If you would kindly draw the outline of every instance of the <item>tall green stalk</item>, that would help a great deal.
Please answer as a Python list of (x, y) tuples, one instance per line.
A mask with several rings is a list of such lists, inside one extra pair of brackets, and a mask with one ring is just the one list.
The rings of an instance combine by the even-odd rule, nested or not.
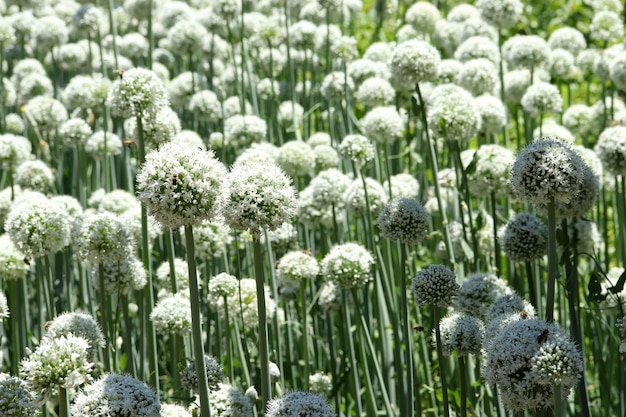
[(193, 227), (190, 225), (185, 225), (185, 236), (189, 281), (189, 286), (192, 322), (192, 333), (194, 357), (198, 379), (198, 389), (200, 400), (201, 417), (210, 417), (209, 389), (208, 384), (206, 368), (204, 358), (204, 351), (202, 327), (202, 318), (200, 312), (200, 301), (196, 266), (195, 255), (195, 245), (193, 235)]
[(259, 358), (261, 374), (261, 392), (263, 408), (264, 410), (267, 403), (272, 397), (271, 381), (269, 371), (269, 344), (267, 320), (267, 314), (265, 301), (264, 278), (263, 262), (260, 239), (255, 237), (253, 241), (254, 266), (256, 283), (256, 288), (259, 323)]
[(555, 291), (555, 287), (557, 272), (558, 257), (557, 253), (556, 230), (556, 209), (554, 199), (548, 205), (548, 261), (547, 259), (548, 278), (545, 321), (550, 322), (554, 322), (554, 317)]
[(440, 318), (439, 314), (438, 307), (432, 304), (433, 326), (435, 330), (437, 355), (439, 364), (439, 372), (441, 381), (442, 391), (442, 397), (443, 405), (444, 417), (450, 417), (448, 392), (445, 368), (445, 359), (443, 355), (443, 351), (441, 339), (441, 334), (439, 324)]
[(401, 304), (403, 320), (403, 329), (404, 355), (406, 370), (406, 412), (408, 416), (414, 416), (415, 401), (414, 398), (414, 378), (413, 359), (411, 330), (408, 306), (406, 268), (406, 246), (400, 243), (400, 247), (401, 297)]

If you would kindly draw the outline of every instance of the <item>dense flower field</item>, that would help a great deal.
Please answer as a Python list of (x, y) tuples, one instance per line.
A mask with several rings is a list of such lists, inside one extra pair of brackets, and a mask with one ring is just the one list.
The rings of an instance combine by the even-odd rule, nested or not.
[(520, 1), (285, 0), (0, 0), (0, 417), (166, 417), (557, 416), (609, 417), (626, 415), (626, 269), (626, 57), (623, 3), (617, 0)]

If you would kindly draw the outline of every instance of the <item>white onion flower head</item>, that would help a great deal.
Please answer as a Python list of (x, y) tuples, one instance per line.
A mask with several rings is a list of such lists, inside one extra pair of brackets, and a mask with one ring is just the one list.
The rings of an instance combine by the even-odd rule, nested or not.
[(613, 43), (622, 39), (624, 34), (623, 24), (619, 15), (612, 11), (600, 11), (595, 13), (590, 24), (589, 31), (591, 39), (608, 43)]
[(537, 137), (546, 136), (570, 145), (574, 145), (575, 138), (573, 134), (565, 127), (557, 123), (554, 119), (550, 118), (544, 118), (542, 125), (535, 128), (533, 132), (533, 137)]
[(407, 198), (418, 198), (420, 189), (420, 184), (416, 177), (407, 173), (400, 173), (391, 176), (390, 178), (383, 183), (383, 188), (387, 190), (391, 189), (391, 195), (394, 198), (406, 197)]
[(268, 127), (266, 121), (257, 116), (251, 115), (233, 115), (233, 116), (226, 118), (224, 124), (224, 136), (227, 141), (237, 147), (244, 147), (252, 143), (258, 143), (266, 139)]
[(359, 120), (359, 124), (365, 136), (375, 142), (382, 144), (391, 144), (401, 138), (404, 131), (405, 124), (402, 117), (395, 107), (391, 106), (376, 107), (369, 111)]
[(601, 161), (605, 170), (612, 175), (626, 175), (626, 126), (612, 126), (605, 129), (600, 135), (594, 149)]
[(342, 289), (348, 289), (362, 287), (368, 283), (371, 279), (371, 269), (375, 262), (373, 257), (368, 250), (359, 244), (351, 242), (334, 246), (323, 258), (321, 264), (322, 274), (325, 280), (333, 282)]
[(557, 214), (572, 216), (572, 212), (583, 214), (590, 209), (598, 189), (598, 184), (592, 171), (577, 153), (568, 144), (548, 138), (544, 138), (535, 141), (519, 152), (511, 169), (510, 184), (513, 195), (544, 210), (553, 201), (556, 205)]
[(365, 183), (360, 179), (355, 179), (347, 188), (343, 197), (346, 210), (350, 213), (360, 216), (370, 214), (373, 216), (377, 216), (388, 201), (388, 192), (386, 192), (378, 181), (369, 177), (365, 177)]
[(586, 41), (583, 34), (577, 29), (570, 27), (560, 27), (550, 34), (548, 41), (548, 46), (552, 49), (562, 48), (570, 52), (575, 57), (583, 50), (587, 47)]
[(192, 417), (191, 413), (184, 406), (176, 404), (161, 404), (160, 417)]
[(517, 294), (513, 293), (506, 294), (503, 294), (495, 298), (493, 302), (488, 306), (485, 318), (489, 321), (501, 315), (507, 315), (517, 313), (529, 317), (534, 317), (536, 313), (532, 304)]
[(390, 82), (385, 79), (378, 77), (371, 77), (362, 82), (359, 86), (355, 94), (355, 98), (363, 105), (369, 107), (382, 106), (390, 104), (395, 97), (395, 91)]
[(210, 399), (211, 415), (230, 417), (253, 417), (253, 402), (237, 388), (229, 384), (220, 382), (217, 387), (217, 389), (211, 392)]
[(484, 20), (498, 28), (505, 29), (513, 27), (519, 20), (523, 11), (523, 3), (519, 0), (477, 0), (476, 6)]
[[(108, 156), (116, 156), (121, 154), (123, 144), (121, 139), (116, 133), (100, 130), (95, 132), (90, 136), (87, 139), (85, 143), (85, 150), (93, 159), (101, 160)], [(106, 147), (104, 146), (106, 141)]]
[(419, 82), (434, 81), (437, 75), (437, 67), (440, 60), (440, 55), (436, 48), (424, 41), (418, 40), (411, 40), (400, 44), (395, 47), (392, 53), (389, 64), (391, 70), (391, 74), (394, 79), (402, 80), (406, 84), (414, 85)]
[(70, 149), (81, 146), (84, 146), (88, 137), (93, 133), (91, 126), (84, 120), (80, 118), (70, 118), (61, 125), (59, 129), (59, 135), (63, 142), (63, 144), (66, 149)]
[(330, 376), (322, 372), (317, 372), (310, 375), (309, 380), (310, 391), (318, 394), (325, 395), (331, 392), (332, 388), (332, 380)]
[[(131, 290), (138, 290), (143, 288), (147, 283), (146, 271), (141, 260), (139, 260), (134, 254), (130, 254), (124, 260), (107, 262), (103, 263), (104, 289), (107, 293), (125, 295)], [(101, 284), (99, 267), (95, 266), (93, 270), (93, 284), (98, 292)]]
[[(164, 106), (155, 113), (146, 113), (142, 119), (143, 137), (145, 145), (148, 149), (154, 149), (163, 143), (172, 141), (173, 137), (181, 131), (181, 123), (177, 113), (170, 106)], [(139, 137), (138, 127), (135, 118), (128, 118), (126, 131), (130, 134), (127, 137), (131, 136), (136, 139)]]
[(475, 98), (474, 102), (481, 116), (482, 121), (481, 124), (481, 132), (487, 135), (497, 134), (506, 126), (507, 118), (507, 110), (503, 102), (497, 97), (488, 94), (484, 94)]
[(421, 243), (426, 237), (428, 233), (428, 227), (430, 216), (422, 205), (416, 199), (400, 197), (392, 200), (386, 204), (378, 216), (378, 225), (381, 231), (381, 235), (386, 238), (392, 240), (399, 240), (401, 244), (414, 245)]
[(523, 109), (531, 115), (535, 116), (547, 112), (561, 112), (563, 105), (563, 99), (558, 88), (554, 85), (546, 82), (538, 82), (528, 87), (526, 93), (522, 96), (521, 103)]
[(140, 203), (135, 196), (135, 195), (130, 192), (123, 189), (115, 189), (105, 194), (103, 199), (99, 201), (96, 207), (98, 211), (107, 211), (115, 214), (120, 215), (130, 210), (140, 207)]
[(339, 152), (333, 147), (329, 145), (319, 145), (312, 149), (315, 155), (315, 171), (316, 173), (333, 168), (338, 168), (340, 161)]
[(351, 36), (341, 36), (332, 40), (330, 50), (335, 57), (340, 59), (346, 63), (358, 58), (359, 54), (357, 47), (357, 42), (355, 38)]
[(306, 143), (300, 140), (292, 140), (284, 143), (279, 149), (276, 161), (286, 174), (294, 178), (297, 177), (310, 175), (313, 171), (315, 167), (315, 154), (312, 148)]
[(346, 92), (351, 95), (356, 85), (350, 75), (346, 76), (343, 72), (335, 71), (325, 76), (320, 87), (320, 93), (328, 100), (341, 100), (346, 94)]
[(573, 104), (564, 111), (562, 119), (563, 126), (565, 127), (575, 134), (582, 136), (589, 134), (591, 132), (591, 128), (594, 122), (592, 118), (592, 112), (590, 107), (584, 104)]
[(454, 59), (463, 63), (475, 59), (483, 58), (491, 61), (494, 65), (498, 65), (500, 61), (500, 52), (497, 45), (490, 38), (483, 36), (475, 36), (467, 39), (462, 43), (458, 47), (454, 53)]
[(331, 168), (321, 172), (311, 180), (308, 187), (312, 190), (314, 202), (315, 201), (322, 206), (330, 206), (334, 205), (337, 208), (343, 208), (343, 195), (352, 182), (343, 172), (335, 168)]
[(415, 301), (419, 306), (432, 305), (442, 307), (446, 307), (452, 305), (453, 299), (456, 295), (459, 289), (459, 285), (457, 284), (455, 275), (447, 266), (436, 264), (431, 264), (426, 268), (420, 270), (412, 280), (412, 286), (411, 290)]
[(466, 356), (470, 354), (480, 354), (485, 333), (484, 323), (481, 320), (473, 316), (460, 313), (454, 312), (442, 318), (439, 324), (440, 328), (442, 349), (444, 355), (451, 355), (454, 351), (460, 356)]
[(3, 281), (16, 280), (26, 277), (26, 275), (30, 269), (28, 265), (24, 261), (25, 255), (15, 247), (8, 234), (2, 234), (0, 237), (0, 264), (2, 267), (0, 270), (0, 277)]
[[(5, 318), (11, 317), (10, 316), (10, 310), (8, 305), (8, 301), (3, 291), (1, 289), (0, 291), (0, 322)], [(0, 405), (1, 403), (1, 398), (0, 400)], [(0, 411), (1, 409), (1, 404), (0, 406)]]
[(5, 229), (18, 249), (28, 257), (37, 258), (60, 250), (70, 243), (70, 220), (60, 204), (52, 204), (45, 198), (39, 198), (34, 200), (14, 204), (8, 214), (5, 223)]
[(498, 38), (498, 33), (495, 27), (488, 23), (481, 17), (475, 17), (465, 20), (459, 27), (459, 31), (456, 35), (460, 43), (471, 37), (480, 36), (486, 37), (490, 39), (494, 42), (497, 42)]
[(502, 393), (501, 398), (505, 407), (511, 411), (549, 407), (554, 404), (555, 389), (561, 389), (560, 398), (566, 398), (577, 382), (583, 366), (580, 350), (569, 338), (565, 331), (556, 325), (537, 319), (516, 320), (508, 324), (497, 333), (494, 340), (486, 346), (483, 373), (488, 383), (496, 384)]
[(15, 171), (14, 178), (15, 184), (26, 190), (30, 190), (45, 193), (53, 187), (54, 181), (54, 175), (50, 167), (43, 161), (36, 159), (22, 162)]
[(208, 297), (210, 305), (216, 305), (217, 301), (222, 298), (235, 296), (238, 291), (239, 286), (237, 278), (235, 276), (222, 272), (213, 277), (210, 278), (208, 286)]
[(434, 31), (435, 25), (441, 18), (441, 14), (438, 8), (430, 2), (422, 1), (414, 2), (406, 11), (405, 18), (406, 23), (410, 25), (419, 32), (425, 34), (430, 34)]
[(437, 79), (440, 85), (445, 84), (453, 83), (456, 79), (457, 75), (461, 70), (464, 64), (455, 59), (444, 59), (439, 62), (437, 73)]
[(204, 256), (210, 256), (218, 258), (222, 256), (222, 254), (227, 253), (227, 249), (233, 240), (230, 230), (221, 217), (220, 217), (210, 221), (204, 221), (196, 226), (194, 229), (194, 239), (197, 253), (201, 254)]
[(575, 59), (572, 53), (565, 49), (558, 48), (551, 51), (547, 61), (547, 68), (552, 78), (558, 81), (570, 81), (575, 79), (578, 70), (575, 66)]
[(195, 225), (204, 220), (211, 220), (219, 213), (227, 190), (226, 181), (226, 169), (221, 162), (217, 160), (212, 152), (206, 151), (199, 151), (183, 147), (170, 143), (165, 143), (158, 150), (149, 153), (137, 176), (137, 184), (138, 198), (147, 206), (151, 213), (163, 226), (175, 229), (181, 226)]
[(173, 25), (169, 30), (167, 36), (170, 42), (173, 51), (177, 51), (182, 56), (186, 56), (195, 51), (201, 48), (203, 38), (210, 36), (208, 32), (203, 25), (193, 20), (180, 20)]
[(88, 353), (89, 343), (86, 339), (71, 334), (55, 338), (44, 338), (36, 349), (20, 362), (20, 376), (26, 379), (36, 392), (44, 396), (51, 394), (61, 388), (69, 389), (78, 387), (92, 380), (91, 373), (94, 365), (89, 359)]
[(522, 98), (530, 85), (531, 75), (529, 69), (517, 69), (505, 73), (503, 78), (505, 87), (505, 94), (504, 98), (506, 103), (513, 104), (520, 104)]
[(546, 41), (537, 35), (514, 35), (503, 43), (502, 48), (503, 57), (512, 69), (524, 68), (529, 69), (534, 69), (538, 67), (548, 59), (550, 49)]
[(31, 387), (24, 379), (12, 376), (4, 373), (0, 373), (0, 414), (13, 417), (38, 417), (39, 411)]
[(392, 53), (392, 44), (385, 42), (374, 42), (368, 46), (363, 55), (363, 58), (377, 62), (387, 63)]
[(100, 212), (89, 216), (83, 220), (79, 233), (76, 239), (79, 254), (82, 259), (88, 262), (95, 263), (115, 261), (122, 261), (133, 251), (135, 242), (133, 236), (124, 223), (120, 220), (119, 216), (109, 212)]
[(347, 71), (349, 76), (356, 85), (360, 85), (367, 79), (376, 77), (388, 80), (390, 79), (390, 71), (388, 66), (386, 63), (378, 61), (374, 61), (363, 58), (361, 59), (357, 59), (347, 64)]
[(259, 238), (262, 229), (274, 230), (290, 219), (295, 214), (296, 202), (295, 191), (288, 176), (277, 166), (272, 164), (249, 163), (233, 166), (228, 176), (230, 185), (230, 194), (223, 209), (223, 215), (226, 222), (233, 228), (239, 230), (249, 230), (253, 237)]
[(35, 50), (40, 51), (45, 51), (50, 50), (55, 46), (59, 46), (66, 43), (68, 40), (69, 34), (68, 25), (60, 18), (51, 14), (50, 16), (44, 16), (38, 19), (35, 25), (32, 26), (30, 39), (31, 43)]
[(441, 19), (436, 23), (435, 28), (431, 36), (433, 45), (443, 51), (448, 55), (453, 55), (460, 43), (458, 34), (461, 30), (462, 24), (460, 23)]
[[(181, 290), (189, 288), (188, 273), (188, 265), (186, 260), (176, 257), (174, 260), (174, 279), (176, 282), (179, 289)], [(170, 266), (168, 261), (163, 261), (156, 270), (156, 277), (160, 287), (168, 289), (171, 288), (171, 275)], [(194, 227), (194, 239), (196, 229)]]
[(161, 404), (156, 393), (144, 383), (128, 375), (114, 374), (106, 374), (90, 384), (77, 394), (71, 407), (71, 414), (76, 417), (109, 416), (144, 417), (155, 417), (160, 416)]
[(64, 105), (59, 101), (51, 97), (37, 96), (28, 101), (28, 102), (24, 107), (24, 111), (30, 123), (35, 125), (40, 133), (52, 133), (62, 125), (68, 118), (68, 113)]
[(320, 272), (320, 267), (316, 258), (306, 251), (293, 251), (287, 253), (278, 260), (278, 265), (276, 268), (277, 277), (283, 281), (283, 283), (299, 283), (302, 281), (314, 279)]
[(298, 391), (292, 391), (271, 400), (267, 404), (267, 408), (265, 412), (265, 417), (290, 417), (294, 416), (305, 417), (332, 417), (335, 415), (332, 409), (323, 395), (317, 394), (312, 392)]
[(99, 348), (105, 346), (105, 339), (99, 325), (91, 315), (79, 312), (66, 312), (57, 316), (50, 322), (46, 328), (46, 332), (45, 337), (52, 339), (58, 338), (72, 334), (76, 336), (84, 338), (89, 344), (88, 353), (88, 358), (93, 358)]
[(485, 319), (487, 310), (496, 298), (502, 295), (512, 293), (512, 291), (508, 286), (504, 280), (493, 274), (487, 273), (476, 273), (468, 276), (461, 280), (459, 290), (455, 299), (454, 308), (459, 311), (476, 317), (481, 319)]
[(626, 51), (622, 51), (613, 58), (610, 63), (610, 79), (618, 89), (622, 90), (626, 88), (626, 71), (624, 68), (626, 65)]
[(498, 197), (505, 196), (509, 192), (508, 183), (508, 178), (510, 169), (515, 159), (513, 152), (504, 147), (497, 145), (483, 145), (475, 151), (472, 162), (471, 169), (466, 168), (470, 190), (476, 197), (489, 197), (492, 193)]
[(150, 315), (150, 319), (153, 323), (156, 332), (163, 335), (174, 334), (183, 336), (191, 332), (191, 305), (188, 297), (180, 293), (166, 295), (160, 298), (154, 307)]
[(32, 146), (29, 140), (23, 136), (11, 134), (2, 134), (0, 137), (0, 165), (3, 170), (14, 170), (18, 166), (30, 158)]
[(344, 137), (341, 142), (339, 148), (341, 155), (352, 160), (358, 169), (362, 168), (365, 164), (374, 158), (375, 148), (371, 141), (365, 136), (356, 134), (352, 134)]
[(189, 110), (194, 113), (198, 117), (203, 120), (214, 123), (218, 121), (222, 118), (222, 109), (217, 95), (212, 90), (200, 90), (192, 95), (189, 102)]
[(547, 252), (547, 228), (541, 220), (532, 214), (526, 213), (522, 213), (507, 222), (499, 232), (499, 236), (503, 251), (511, 260), (519, 262), (527, 262), (544, 256)]
[(167, 91), (163, 82), (154, 71), (143, 68), (131, 68), (123, 73), (122, 77), (116, 80), (112, 86), (107, 100), (108, 104), (111, 108), (113, 114), (125, 117), (142, 117), (147, 113), (158, 111), (162, 107), (168, 105), (169, 100)]
[(449, 141), (464, 141), (469, 140), (475, 136), (479, 131), (482, 123), (482, 118), (471, 95), (464, 90), (452, 92), (446, 96), (436, 97), (428, 108), (427, 113), (428, 126), (431, 130), (435, 138), (439, 138)]
[[(229, 312), (236, 312), (238, 318), (240, 317), (246, 331), (256, 330), (259, 324), (256, 280), (249, 278), (242, 278), (237, 281), (237, 290), (224, 301), (224, 297), (210, 297), (209, 302), (217, 311), (219, 316), (223, 318), (225, 313), (225, 305), (228, 305)], [(266, 308), (268, 319), (272, 319), (276, 313), (277, 308), (276, 303), (271, 297), (269, 288), (266, 284), (264, 287)]]
[(6, 133), (16, 135), (21, 135), (24, 133), (25, 125), (24, 121), (21, 116), (15, 113), (10, 113), (5, 116), (5, 125)]
[(465, 62), (456, 78), (457, 83), (474, 95), (478, 95), (493, 92), (498, 83), (498, 74), (496, 66), (489, 60), (484, 58), (477, 58)]

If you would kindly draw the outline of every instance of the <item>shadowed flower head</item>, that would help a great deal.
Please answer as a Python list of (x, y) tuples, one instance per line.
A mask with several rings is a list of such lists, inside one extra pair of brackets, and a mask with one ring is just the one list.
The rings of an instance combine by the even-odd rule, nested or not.
[(482, 319), (486, 318), (487, 309), (496, 298), (504, 294), (508, 294), (512, 292), (504, 280), (492, 274), (484, 273), (477, 273), (468, 276), (463, 279), (460, 284), (460, 288), (455, 299), (455, 308), (460, 311)]
[(213, 153), (208, 151), (200, 151), (170, 143), (166, 143), (157, 150), (149, 153), (137, 176), (137, 187), (138, 197), (148, 208), (155, 219), (165, 226), (174, 229), (183, 226), (198, 224), (204, 220), (211, 220), (219, 213), (226, 191), (226, 170), (222, 163), (216, 159)]
[(89, 216), (82, 223), (76, 242), (81, 259), (93, 263), (119, 261), (124, 260), (134, 249), (134, 240), (132, 234), (122, 222), (118, 216), (109, 212), (100, 212)]
[(441, 341), (444, 355), (449, 355), (455, 352), (460, 356), (466, 356), (469, 354), (479, 354), (481, 349), (484, 336), (484, 325), (481, 320), (473, 316), (454, 312), (441, 319), (439, 324), (441, 333)]
[(544, 256), (547, 252), (547, 227), (542, 223), (540, 219), (533, 215), (528, 213), (522, 213), (511, 219), (499, 232), (503, 252), (513, 261), (530, 261)]
[(25, 380), (8, 374), (0, 373), (0, 415), (14, 417), (35, 417), (39, 415), (39, 411), (35, 404), (33, 396), (32, 389)]
[[(224, 377), (222, 365), (213, 357), (205, 354), (204, 359), (209, 390), (213, 391), (217, 389), (219, 384)], [(195, 362), (190, 362), (180, 373), (180, 382), (183, 389), (190, 390), (197, 394), (199, 388), (198, 381), (198, 376)]]
[(450, 306), (459, 289), (459, 286), (456, 281), (456, 276), (448, 267), (438, 264), (431, 264), (426, 268), (419, 271), (412, 281), (412, 291), (415, 301), (419, 306), (423, 306), (432, 304), (436, 306), (443, 307)]
[(90, 354), (90, 357), (96, 353), (98, 348), (105, 346), (105, 341), (104, 336), (98, 324), (92, 316), (88, 314), (77, 312), (66, 312), (58, 316), (51, 321), (47, 327), (45, 337), (53, 339), (72, 334), (83, 338), (88, 341), (89, 345), (88, 353)]
[(287, 393), (280, 397), (272, 399), (267, 403), (267, 407), (265, 417), (291, 417), (295, 416), (302, 417), (333, 417), (335, 414), (325, 398), (321, 395), (310, 392), (300, 391), (293, 391)]
[(403, 244), (415, 245), (423, 241), (428, 232), (428, 224), (430, 216), (421, 204), (415, 198), (397, 198), (386, 204), (378, 216), (378, 223), (382, 236), (391, 240), (398, 240)]

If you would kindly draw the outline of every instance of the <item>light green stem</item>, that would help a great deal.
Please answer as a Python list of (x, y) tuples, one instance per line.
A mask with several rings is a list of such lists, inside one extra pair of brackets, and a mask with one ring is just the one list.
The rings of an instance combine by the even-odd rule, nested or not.
[(554, 200), (552, 200), (548, 205), (548, 257), (547, 261), (548, 277), (545, 320), (548, 322), (554, 322), (554, 317), (555, 291), (555, 287), (557, 272), (557, 265), (558, 261), (556, 235), (556, 210)]
[(261, 375), (261, 392), (263, 407), (264, 410), (268, 401), (272, 398), (271, 381), (269, 371), (269, 346), (267, 320), (267, 314), (265, 300), (263, 261), (261, 250), (261, 244), (260, 239), (255, 237), (253, 241), (254, 264), (256, 284), (257, 303), (259, 320), (259, 356)]
[(413, 354), (412, 350), (413, 342), (411, 335), (411, 328), (408, 307), (406, 268), (406, 246), (400, 243), (401, 292), (401, 305), (404, 324), (403, 322), (404, 353), (406, 369), (406, 411), (408, 416), (414, 416), (414, 379)]
[(67, 390), (64, 388), (60, 387), (59, 390), (59, 417), (69, 417), (71, 416), (69, 404), (69, 399), (67, 394)]
[(195, 245), (193, 237), (193, 227), (190, 225), (185, 225), (185, 235), (189, 281), (190, 302), (191, 306), (193, 348), (197, 374), (198, 374), (198, 389), (200, 400), (201, 417), (210, 417), (209, 389), (206, 369), (204, 361), (204, 352), (202, 328), (202, 318), (200, 312), (200, 303), (196, 265), (195, 258)]
[(448, 417), (450, 416), (447, 384), (445, 368), (445, 359), (443, 355), (443, 351), (441, 339), (441, 334), (439, 326), (439, 322), (440, 320), (438, 307), (434, 305), (432, 307), (433, 325), (435, 329), (436, 341), (437, 354), (439, 365), (439, 372), (441, 381), (442, 389), (442, 397), (443, 405), (444, 417)]

